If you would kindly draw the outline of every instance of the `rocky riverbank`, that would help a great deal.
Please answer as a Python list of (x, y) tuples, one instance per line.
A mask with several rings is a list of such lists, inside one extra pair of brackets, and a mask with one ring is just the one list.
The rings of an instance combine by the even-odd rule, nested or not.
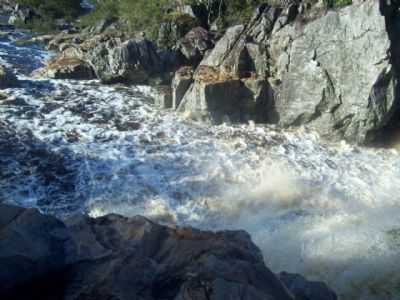
[[(344, 139), (351, 143), (368, 144), (386, 143), (389, 135), (397, 130), (400, 110), (397, 81), (399, 39), (398, 34), (399, 20), (397, 4), (381, 0), (357, 1), (352, 5), (336, 11), (325, 11), (318, 5), (305, 7), (301, 4), (293, 4), (287, 7), (259, 6), (249, 23), (229, 28), (220, 38), (189, 5), (183, 8), (191, 22), (185, 23), (187, 33), (179, 36), (166, 34), (164, 24), (160, 30), (161, 45), (173, 41), (173, 47), (163, 48), (143, 37), (132, 39), (122, 33), (112, 20), (104, 20), (82, 32), (63, 32), (53, 37), (47, 37), (48, 47), (59, 52), (59, 56), (50, 61), (47, 67), (38, 73), (53, 78), (89, 79), (96, 77), (105, 83), (146, 84), (161, 86), (165, 98), (175, 100), (159, 101), (164, 107), (176, 109), (190, 118), (217, 124), (225, 122), (242, 123), (253, 121), (258, 123), (277, 124), (284, 128), (302, 126), (310, 127), (326, 139), (334, 141)], [(195, 27), (189, 30), (188, 23)]]
[(139, 216), (128, 218), (117, 215), (109, 215), (95, 219), (82, 215), (71, 218), (63, 222), (52, 217), (43, 215), (34, 209), (27, 209), (6, 205), (0, 205), (0, 295), (2, 299), (65, 299), (128, 300), (132, 299), (219, 300), (227, 299), (260, 300), (337, 300), (335, 293), (322, 283), (308, 281), (301, 276), (287, 273), (273, 274), (264, 264), (261, 253), (245, 231), (230, 231), (212, 232), (200, 231), (192, 228), (166, 227)]

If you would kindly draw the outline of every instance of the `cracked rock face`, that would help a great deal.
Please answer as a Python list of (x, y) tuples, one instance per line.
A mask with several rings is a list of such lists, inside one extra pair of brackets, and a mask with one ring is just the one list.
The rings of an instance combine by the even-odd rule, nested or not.
[(100, 43), (93, 48), (88, 54), (86, 59), (93, 68), (98, 78), (105, 83), (112, 83), (121, 82), (135, 84), (142, 84), (147, 82), (150, 76), (158, 74), (161, 70), (161, 62), (153, 43), (147, 40), (131, 40), (121, 43), (115, 40), (110, 40), (104, 43)]
[(272, 37), (270, 50), (273, 63), (277, 95), (275, 103), (280, 125), (285, 127), (289, 126), (308, 125), (316, 130), (323, 136), (332, 140), (345, 139), (351, 142), (366, 143), (373, 141), (381, 128), (385, 126), (398, 108), (398, 102), (395, 98), (394, 87), (394, 73), (389, 57), (391, 43), (386, 27), (385, 17), (381, 14), (378, 1), (366, 1), (360, 4), (350, 6), (338, 11), (330, 11), (326, 15), (307, 24), (292, 23), (275, 32)]

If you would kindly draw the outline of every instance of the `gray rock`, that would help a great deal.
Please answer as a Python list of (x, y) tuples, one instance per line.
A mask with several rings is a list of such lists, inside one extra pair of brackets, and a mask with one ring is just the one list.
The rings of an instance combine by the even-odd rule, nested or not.
[(177, 45), (177, 49), (179, 49), (182, 54), (191, 65), (197, 66), (203, 58), (208, 50), (212, 49), (214, 45), (214, 38), (212, 34), (205, 29), (201, 27), (196, 27), (187, 33), (183, 38), (178, 41)]
[(324, 16), (303, 26), (294, 23), (279, 30), (272, 36), (270, 52), (274, 66), (273, 79), (277, 89), (276, 107), (279, 117), (279, 124), (285, 127), (292, 126), (307, 125), (316, 130), (324, 137), (335, 140), (343, 138), (351, 142), (365, 143), (373, 141), (380, 130), (389, 122), (395, 111), (399, 110), (399, 102), (394, 92), (395, 76), (389, 57), (389, 52), (391, 45), (384, 16), (380, 12), (379, 1), (373, 0), (350, 6), (337, 11), (330, 11)]
[(87, 60), (93, 68), (98, 78), (105, 83), (111, 83), (120, 82), (134, 84), (142, 84), (147, 82), (150, 76), (160, 73), (162, 71), (161, 66), (162, 65), (155, 46), (153, 43), (145, 39), (139, 40), (131, 40), (121, 43), (117, 40), (111, 39), (94, 46), (92, 50), (87, 53)]
[[(185, 116), (191, 119), (209, 122), (216, 124), (220, 124), (226, 122), (247, 122), (251, 120), (258, 122), (265, 122), (267, 118), (273, 111), (273, 90), (265, 79), (257, 78), (246, 78), (242, 79), (228, 76), (211, 67), (201, 66), (196, 71), (193, 83), (185, 94), (178, 107), (178, 111), (185, 114)], [(176, 88), (173, 94), (176, 94)]]
[(198, 19), (202, 27), (207, 27), (208, 23), (208, 14), (207, 7), (203, 4), (200, 3), (195, 5), (194, 4), (190, 5), (180, 5), (176, 8), (178, 13), (188, 15), (192, 17)]
[(47, 66), (34, 72), (33, 77), (46, 77), (54, 79), (64, 79), (87, 80), (94, 79), (95, 75), (93, 69), (85, 61), (75, 58), (70, 58), (62, 56), (48, 62)]
[(250, 120), (261, 122), (266, 122), (274, 110), (273, 103), (274, 94), (269, 84), (266, 80), (267, 70), (267, 53), (265, 44), (273, 28), (274, 23), (278, 17), (279, 10), (262, 4), (256, 11), (255, 15), (247, 26), (240, 25), (229, 28), (224, 35), (217, 43), (214, 48), (201, 62), (194, 75), (194, 82), (183, 98), (178, 110), (191, 118), (219, 123), (227, 121), (232, 122), (246, 122)]
[(173, 18), (160, 24), (160, 28), (158, 34), (157, 45), (162, 48), (173, 48), (181, 38), (182, 38), (192, 29), (202, 25), (198, 19), (187, 14), (178, 14)]
[(326, 284), (322, 282), (312, 281), (307, 281), (303, 276), (296, 274), (292, 274), (283, 272), (278, 275), (280, 279), (294, 296), (296, 300), (337, 300), (337, 296)]
[(106, 299), (191, 299), (195, 300), (222, 299), (229, 296), (233, 299), (274, 299), (278, 300), (293, 299), (277, 277), (264, 266), (261, 254), (251, 241), (249, 235), (244, 232), (204, 232), (189, 228), (170, 228), (158, 225), (142, 217), (126, 218), (114, 214), (97, 219), (79, 217), (69, 221), (68, 225), (74, 237), (79, 250), (78, 255), (82, 262), (73, 267), (67, 278), (80, 284), (67, 284), (65, 299), (95, 298), (99, 300)]
[(1, 65), (0, 66), (0, 89), (3, 89), (17, 86), (18, 85), (18, 81), (14, 73), (6, 67)]
[(81, 215), (74, 216), (63, 223), (50, 216), (41, 215), (37, 210), (20, 208), (0, 204), (0, 281), (0, 297), (6, 299), (62, 299), (66, 300), (87, 299), (105, 300), (110, 299), (126, 300), (131, 299), (153, 300), (157, 299), (216, 300), (234, 299), (253, 300), (261, 299), (280, 300), (295, 300), (282, 281), (287, 282), (288, 286), (296, 296), (305, 295), (314, 299), (329, 300), (336, 299), (334, 294), (329, 293), (335, 298), (324, 297), (331, 291), (321, 283), (308, 282), (302, 277), (281, 275), (281, 280), (265, 266), (260, 250), (253, 244), (249, 235), (243, 231), (230, 231), (210, 232), (187, 228), (161, 226), (143, 217), (126, 218), (118, 215), (109, 215), (94, 219)]
[(193, 82), (193, 68), (191, 67), (182, 67), (176, 72), (172, 82), (172, 108), (177, 109), (179, 106), (185, 94)]
[(27, 22), (32, 20), (36, 15), (36, 13), (30, 8), (21, 6), (17, 4), (9, 17), (8, 22), (11, 25), (26, 24)]
[(43, 215), (34, 209), (25, 209), (3, 204), (0, 204), (0, 283), (0, 297), (7, 300), (6, 295), (10, 296), (15, 293), (15, 289), (25, 284), (48, 277), (62, 270), (75, 259), (74, 248), (68, 231), (62, 222), (52, 217)]
[(201, 65), (210, 66), (218, 69), (223, 72), (240, 78), (252, 76), (253, 72), (264, 79), (267, 71), (267, 42), (274, 25), (279, 15), (279, 10), (266, 5), (261, 5), (256, 11), (252, 19), (246, 26), (240, 25), (235, 26), (228, 29), (225, 34), (218, 42), (212, 51), (201, 63)]
[(153, 88), (153, 91), (152, 95), (154, 99), (155, 105), (161, 108), (168, 109), (168, 108), (172, 108), (172, 93), (171, 86), (167, 86), (161, 85), (162, 86), (157, 86)]
[(201, 63), (201, 65), (213, 67), (217, 68), (221, 66), (225, 58), (229, 53), (235, 46), (238, 40), (242, 34), (245, 28), (243, 25), (239, 25), (232, 27), (228, 28), (225, 34), (216, 44), (214, 48), (210, 53)]

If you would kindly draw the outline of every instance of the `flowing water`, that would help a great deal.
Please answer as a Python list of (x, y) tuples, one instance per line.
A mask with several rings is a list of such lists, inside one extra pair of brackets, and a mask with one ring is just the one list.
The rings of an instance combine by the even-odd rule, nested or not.
[(0, 39), (0, 62), (13, 68), (22, 82), (22, 87), (5, 90), (9, 99), (0, 100), (0, 201), (31, 207), (38, 207), (41, 211), (63, 217), (83, 211), (95, 217), (113, 212), (129, 216), (141, 214), (162, 222), (194, 226), (206, 229), (244, 229), (251, 233), (253, 239), (263, 252), (267, 265), (277, 272), (284, 270), (303, 274), (312, 279), (324, 280), (339, 293), (342, 299), (400, 299), (400, 273), (396, 264), (400, 258), (400, 156), (395, 149), (375, 150), (352, 146), (345, 143), (326, 144), (314, 133), (305, 129), (282, 131), (273, 127), (246, 125), (225, 125), (209, 127), (184, 120), (174, 112), (156, 109), (153, 104), (150, 87), (105, 86), (93, 81), (31, 79), (28, 74), (40, 65), (50, 54), (35, 46), (16, 46), (15, 41), (22, 33), (11, 32)]

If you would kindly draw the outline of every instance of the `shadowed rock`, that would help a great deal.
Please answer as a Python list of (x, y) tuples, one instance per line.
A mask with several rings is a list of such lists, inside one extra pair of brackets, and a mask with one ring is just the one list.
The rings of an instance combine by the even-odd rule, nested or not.
[(4, 66), (0, 65), (0, 89), (3, 89), (17, 86), (18, 85), (18, 81), (16, 77), (13, 72)]
[[(255, 300), (259, 299), (284, 300), (291, 300), (295, 299), (279, 278), (265, 266), (260, 250), (252, 243), (249, 235), (243, 231), (226, 231), (214, 232), (202, 231), (191, 228), (168, 227), (159, 225), (143, 217), (126, 218), (118, 215), (109, 215), (95, 219), (83, 215), (74, 217), (63, 223), (50, 216), (45, 216), (32, 209), (24, 209), (6, 205), (0, 205), (0, 277), (1, 281), (0, 296), (9, 299), (23, 299), (38, 296), (42, 299), (94, 299), (99, 300), (114, 299), (123, 300), (134, 299), (219, 300), (232, 299)], [(301, 285), (297, 284), (295, 292), (299, 295), (334, 294), (324, 285), (315, 286), (302, 279)], [(303, 294), (299, 293), (299, 286), (306, 288)], [(336, 298), (317, 298), (330, 300)]]

